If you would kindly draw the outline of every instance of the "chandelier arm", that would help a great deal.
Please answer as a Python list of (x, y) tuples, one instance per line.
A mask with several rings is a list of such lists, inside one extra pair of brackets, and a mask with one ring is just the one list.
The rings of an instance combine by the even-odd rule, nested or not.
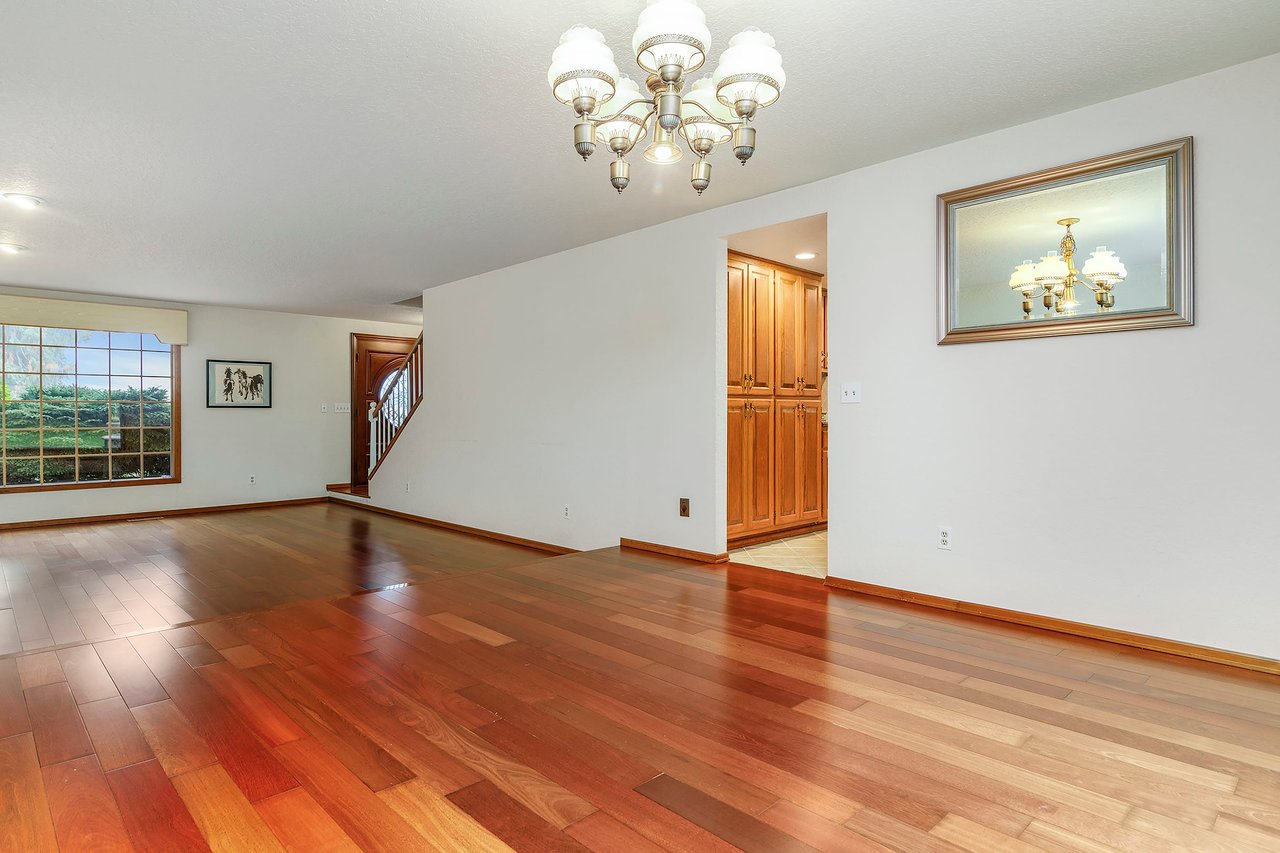
[[(590, 120), (595, 124), (605, 123), (616, 119), (629, 108), (637, 104), (646, 103), (651, 105), (650, 116), (657, 108), (652, 106), (652, 101), (648, 99), (640, 98), (628, 103), (609, 116), (591, 117)], [(643, 120), (647, 122), (649, 115)]]
[(1101, 289), (1093, 284), (1090, 279), (1086, 277), (1081, 273), (1077, 272), (1075, 275), (1076, 280), (1082, 284), (1093, 293), (1097, 293)]
[(696, 101), (686, 99), (682, 105), (694, 107), (703, 112), (710, 120), (710, 122), (729, 130), (735, 130), (740, 126), (746, 124), (745, 120), (725, 122), (717, 118), (708, 110)]

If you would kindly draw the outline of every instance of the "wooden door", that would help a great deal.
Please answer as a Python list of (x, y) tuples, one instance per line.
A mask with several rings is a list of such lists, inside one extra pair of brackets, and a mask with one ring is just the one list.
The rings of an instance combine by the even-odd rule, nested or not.
[(747, 472), (746, 423), (748, 400), (730, 398), (728, 402), (727, 423), (727, 535), (732, 537), (745, 531), (747, 514), (748, 494), (750, 479)]
[(796, 272), (779, 267), (774, 274), (774, 311), (775, 343), (773, 356), (775, 365), (774, 392), (776, 396), (800, 396), (799, 381), (802, 369), (800, 336), (803, 328), (800, 319), (802, 281)]
[(747, 378), (750, 371), (750, 343), (751, 329), (748, 288), (748, 265), (744, 262), (730, 258), (728, 265), (728, 326), (727, 393), (732, 396), (747, 393)]
[(799, 412), (802, 404), (799, 400), (777, 399), (774, 403), (775, 412), (774, 427), (774, 526), (782, 526), (800, 521), (800, 498), (798, 492), (799, 480), (798, 476), (800, 440), (799, 431), (801, 427)]
[(369, 428), (368, 415), (369, 403), (377, 403), (383, 382), (399, 368), (407, 354), (413, 350), (417, 339), (352, 333), (351, 454), (351, 484), (353, 489), (367, 485), (369, 462)]
[(748, 268), (746, 294), (748, 325), (748, 392), (751, 396), (768, 397), (773, 396), (774, 368), (774, 269), (751, 263)]
[(764, 530), (773, 526), (774, 488), (774, 439), (773, 401), (768, 399), (748, 401), (744, 447), (745, 460), (744, 469), (747, 484), (745, 530), (750, 531)]
[(805, 401), (798, 404), (796, 442), (797, 446), (795, 475), (797, 480), (796, 489), (799, 521), (817, 521), (821, 519), (823, 502), (822, 495), (823, 484), (822, 465), (823, 455), (822, 440), (821, 408), (818, 402)]
[(823, 333), (823, 288), (820, 280), (815, 278), (802, 278), (797, 288), (798, 307), (796, 320), (799, 328), (796, 336), (798, 349), (798, 372), (800, 379), (797, 385), (799, 395), (807, 397), (821, 397), (821, 388)]

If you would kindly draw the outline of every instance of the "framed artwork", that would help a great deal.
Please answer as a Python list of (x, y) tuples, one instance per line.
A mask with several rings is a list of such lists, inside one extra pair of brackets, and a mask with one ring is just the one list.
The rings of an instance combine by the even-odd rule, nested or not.
[(1192, 141), (1189, 137), (943, 194), (938, 197), (938, 343), (947, 344), (1189, 325), (1193, 323), (1192, 180)]
[(207, 373), (207, 408), (270, 408), (272, 404), (271, 362), (266, 362), (210, 359), (206, 361)]

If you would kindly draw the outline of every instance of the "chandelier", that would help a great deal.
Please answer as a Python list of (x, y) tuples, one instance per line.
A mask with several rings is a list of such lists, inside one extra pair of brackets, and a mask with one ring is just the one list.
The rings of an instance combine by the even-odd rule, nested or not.
[(1024, 319), (1032, 319), (1033, 299), (1042, 295), (1044, 308), (1058, 315), (1074, 315), (1080, 308), (1075, 296), (1075, 286), (1079, 283), (1094, 293), (1098, 313), (1110, 311), (1115, 305), (1114, 288), (1127, 277), (1126, 268), (1113, 251), (1107, 250), (1106, 246), (1099, 246), (1085, 263), (1082, 270), (1077, 270), (1073, 260), (1076, 250), (1076, 243), (1070, 227), (1080, 222), (1079, 218), (1065, 218), (1056, 221), (1067, 230), (1060, 242), (1058, 251), (1051, 251), (1038, 262), (1027, 260), (1016, 266), (1009, 283), (1011, 290), (1021, 293)]
[(602, 33), (581, 25), (565, 31), (552, 57), (547, 79), (557, 100), (573, 109), (579, 120), (574, 129), (574, 149), (586, 161), (600, 143), (616, 155), (610, 166), (611, 184), (620, 194), (630, 182), (630, 165), (625, 158), (645, 136), (653, 137), (643, 154), (646, 161), (660, 165), (676, 164), (684, 155), (675, 137), (682, 136), (695, 157), (690, 182), (699, 195), (710, 185), (711, 165), (706, 159), (717, 146), (731, 141), (735, 156), (744, 165), (755, 151), (756, 130), (750, 125), (758, 110), (777, 101), (786, 81), (773, 37), (753, 27), (732, 37), (713, 74), (695, 81), (684, 95), (686, 79), (706, 63), (711, 38), (705, 15), (694, 0), (648, 0), (631, 41), (637, 64), (646, 73), (647, 96), (633, 80), (621, 75)]

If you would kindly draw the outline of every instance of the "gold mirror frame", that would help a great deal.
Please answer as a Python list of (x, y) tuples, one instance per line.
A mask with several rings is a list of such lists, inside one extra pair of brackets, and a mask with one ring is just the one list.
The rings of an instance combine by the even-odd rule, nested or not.
[[(937, 294), (938, 345), (1193, 325), (1192, 137), (1175, 140), (938, 195)], [(1168, 162), (1167, 202), (1168, 206), (1168, 307), (1109, 315), (1072, 316), (956, 329), (957, 297), (953, 259), (955, 255), (953, 212), (958, 205), (1046, 188), (1056, 184), (1127, 167), (1161, 162)]]

